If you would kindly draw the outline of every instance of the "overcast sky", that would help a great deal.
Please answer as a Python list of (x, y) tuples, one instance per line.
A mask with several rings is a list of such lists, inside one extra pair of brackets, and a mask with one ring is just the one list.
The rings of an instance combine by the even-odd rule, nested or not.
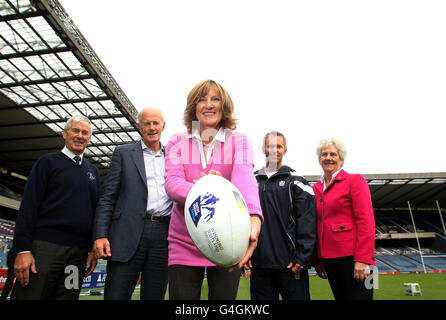
[(127, 0), (59, 0), (76, 25), (137, 109), (155, 105), (164, 111), (168, 123), (161, 142), (165, 143), (173, 133), (186, 130), (182, 123), (187, 94), (200, 80), (215, 79), (227, 89), (235, 104), (235, 113), (239, 121), (237, 130), (246, 134), (254, 145), (256, 169), (265, 164), (260, 145), (263, 135), (274, 128), (287, 136), (289, 150), (283, 161), (303, 175), (322, 174), (315, 152), (320, 138), (335, 136), (344, 141), (348, 150), (344, 168), (351, 173), (393, 173), (444, 172), (446, 164), (446, 1), (393, 1), (371, 1), (223, 0)]

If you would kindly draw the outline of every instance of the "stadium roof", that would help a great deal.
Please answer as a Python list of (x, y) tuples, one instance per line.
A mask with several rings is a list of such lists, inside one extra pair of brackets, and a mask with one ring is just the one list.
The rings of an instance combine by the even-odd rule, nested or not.
[[(440, 206), (446, 206), (446, 172), (440, 173), (423, 173), (401, 174), (365, 174), (364, 177), (367, 181), (371, 191), (373, 207), (378, 211), (382, 211), (399, 209), (408, 210), (410, 202), (411, 209), (423, 209), (438, 210), (437, 205), (437, 200)], [(321, 176), (305, 176), (310, 183), (315, 183)]]
[(140, 140), (136, 124), (137, 111), (59, 3), (55, 0), (0, 0), (0, 168), (20, 175), (27, 176), (35, 160), (43, 154), (61, 149), (64, 144), (61, 134), (64, 124), (69, 117), (76, 114), (83, 114), (92, 121), (92, 138), (85, 154), (88, 159), (99, 168), (102, 177), (106, 175), (113, 150), (118, 145)]

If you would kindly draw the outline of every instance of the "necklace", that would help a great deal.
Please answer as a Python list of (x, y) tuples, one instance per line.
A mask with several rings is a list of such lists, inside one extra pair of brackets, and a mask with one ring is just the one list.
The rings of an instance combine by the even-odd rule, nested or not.
[(210, 140), (210, 141), (206, 143), (207, 142), (202, 141), (203, 146), (208, 146), (212, 143), (213, 139)]

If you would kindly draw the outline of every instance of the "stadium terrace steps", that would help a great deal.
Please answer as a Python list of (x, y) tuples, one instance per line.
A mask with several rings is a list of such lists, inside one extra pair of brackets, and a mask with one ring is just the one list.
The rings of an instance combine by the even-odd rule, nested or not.
[[(398, 255), (394, 254), (396, 255), (377, 255), (376, 258), (378, 260), (400, 272), (404, 272), (423, 271), (423, 267), (422, 264), (414, 260), (408, 258), (402, 255)], [(428, 270), (428, 268), (426, 265), (426, 270)], [(431, 268), (429, 268), (429, 270), (434, 270)]]
[[(423, 259), (427, 269), (427, 267), (428, 267), (433, 270), (445, 271), (446, 269), (446, 255), (436, 254), (432, 255), (426, 256), (423, 255)], [(421, 264), (421, 256), (418, 254), (410, 254), (406, 255), (411, 259), (416, 261)]]

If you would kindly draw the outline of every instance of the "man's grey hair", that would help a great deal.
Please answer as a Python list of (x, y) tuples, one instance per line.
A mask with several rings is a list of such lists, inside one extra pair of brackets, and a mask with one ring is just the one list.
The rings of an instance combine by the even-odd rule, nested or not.
[[(68, 131), (71, 127), (72, 122), (79, 122), (88, 123), (91, 127), (91, 122), (86, 116), (82, 115), (75, 115), (73, 116), (67, 120), (66, 125), (65, 123), (64, 131), (68, 132)], [(90, 137), (91, 135), (91, 129), (90, 131)]]
[(141, 122), (142, 116), (144, 111), (148, 110), (157, 111), (160, 113), (161, 119), (163, 123), (166, 123), (164, 115), (161, 109), (160, 109), (156, 107), (146, 107), (142, 109), (138, 114), (137, 120), (137, 124), (140, 124)]
[(317, 148), (316, 151), (318, 158), (319, 159), (320, 159), (323, 148), (324, 149), (328, 147), (333, 146), (337, 148), (340, 160), (344, 162), (347, 154), (347, 150), (344, 144), (341, 140), (331, 137), (333, 138), (327, 138), (321, 139)]

